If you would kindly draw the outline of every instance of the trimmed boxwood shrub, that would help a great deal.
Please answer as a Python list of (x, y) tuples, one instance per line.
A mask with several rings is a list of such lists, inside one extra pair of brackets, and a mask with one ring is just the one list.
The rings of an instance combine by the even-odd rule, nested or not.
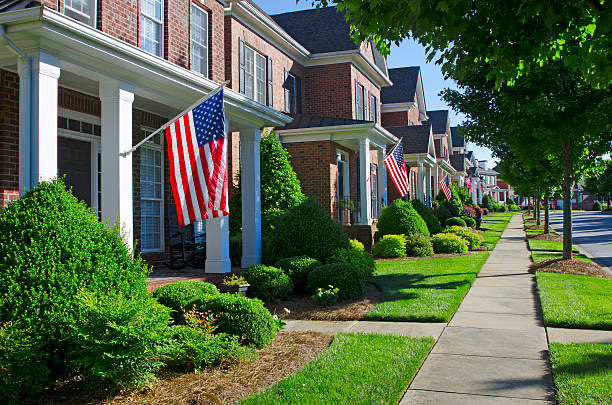
[(596, 200), (593, 204), (593, 211), (602, 211), (603, 209), (603, 208), (602, 204), (598, 201)]
[(464, 220), (464, 221), (468, 227), (475, 229), (476, 227), (476, 221), (472, 218), (468, 216), (462, 216), (461, 219)]
[(450, 234), (454, 234), (460, 237), (465, 240), (468, 244), (468, 248), (471, 250), (481, 245), (483, 240), (479, 234), (475, 232), (471, 229), (467, 227), (455, 226), (450, 226), (445, 229), (444, 233)]
[(216, 332), (229, 334), (237, 336), (244, 342), (260, 347), (264, 347), (273, 339), (278, 329), (272, 315), (264, 306), (261, 300), (243, 297), (238, 294), (222, 293), (215, 295), (205, 295), (195, 299), (190, 302), (189, 307), (194, 308), (198, 311), (204, 313), (210, 312), (216, 318), (214, 325), (217, 327)]
[(466, 223), (462, 218), (458, 217), (451, 217), (445, 221), (445, 224), (447, 227), (452, 226), (460, 226), (464, 227), (468, 225)]
[(422, 217), (426, 224), (430, 235), (432, 235), (440, 232), (441, 228), (440, 222), (434, 213), (432, 209), (427, 206), (417, 199), (412, 199), (411, 203), (413, 207), (419, 214)]
[(400, 199), (396, 199), (388, 206), (383, 209), (378, 221), (377, 225), (380, 236), (392, 234), (393, 235), (411, 235), (416, 233), (430, 236), (427, 226), (425, 222), (411, 204)]
[(372, 248), (372, 252), (376, 257), (387, 258), (392, 258), (405, 257), (406, 253), (406, 237), (403, 235), (384, 235), (379, 241), (374, 244)]
[(349, 242), (352, 249), (364, 252), (365, 250), (364, 244), (356, 239), (350, 239)]
[(344, 263), (351, 264), (360, 271), (363, 277), (367, 278), (373, 275), (375, 268), (374, 259), (370, 253), (353, 249), (338, 249), (329, 260), (328, 263)]
[(340, 263), (333, 263), (318, 267), (311, 272), (308, 276), (306, 292), (314, 294), (318, 288), (328, 289), (330, 285), (339, 289), (339, 295), (341, 299), (362, 298), (365, 294), (365, 281), (360, 271), (350, 264)]
[(330, 258), (337, 249), (350, 247), (349, 240), (341, 225), (333, 220), (314, 199), (309, 199), (278, 218), (274, 230), (270, 235), (269, 244), (270, 253), (276, 256), (275, 262), (282, 258), (304, 255), (312, 257), (323, 262)]
[(294, 288), (296, 292), (302, 292), (305, 290), (307, 277), (310, 272), (315, 268), (321, 265), (321, 262), (308, 256), (297, 256), (279, 260), (274, 266), (281, 269), (291, 278), (294, 284)]
[(433, 255), (434, 253), (430, 238), (429, 236), (415, 234), (407, 237), (406, 240), (406, 255), (410, 257), (425, 257)]
[(435, 253), (468, 253), (468, 244), (465, 240), (458, 236), (454, 234), (450, 233), (442, 233), (434, 235), (431, 239), (433, 247)]
[(172, 316), (176, 323), (183, 323), (183, 311), (189, 302), (198, 297), (205, 294), (218, 294), (219, 290), (212, 284), (197, 280), (182, 280), (170, 283), (156, 289), (152, 292), (152, 296), (161, 304), (173, 310)]
[(441, 224), (445, 223), (445, 221), (449, 218), (454, 217), (449, 209), (449, 203), (448, 205), (446, 200), (445, 202), (440, 203), (434, 212), (438, 219)]
[(255, 265), (243, 271), (242, 275), (250, 285), (246, 293), (251, 297), (259, 298), (267, 302), (273, 301), (275, 298), (285, 299), (292, 294), (294, 285), (290, 277), (280, 269), (270, 266), (260, 265)]

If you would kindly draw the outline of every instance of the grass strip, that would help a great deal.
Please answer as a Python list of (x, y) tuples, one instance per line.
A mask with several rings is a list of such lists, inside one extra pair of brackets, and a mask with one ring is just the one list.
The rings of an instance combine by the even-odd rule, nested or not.
[[(562, 253), (558, 252), (551, 252), (535, 251), (530, 254), (534, 263), (538, 263), (546, 260), (558, 258), (562, 258)], [(589, 262), (592, 262), (592, 260), (582, 254), (574, 254), (573, 257), (574, 259), (581, 260)]]
[(607, 279), (587, 276), (550, 273), (537, 273), (536, 276), (538, 293), (541, 301), (545, 325), (572, 328), (603, 329), (612, 330), (612, 301), (609, 296), (612, 289), (612, 279)]
[[(540, 251), (559, 252), (563, 252), (563, 242), (552, 241), (542, 240), (528, 240), (529, 249), (533, 251)], [(573, 251), (577, 253), (578, 251), (576, 247), (573, 247)]]
[(271, 387), (244, 400), (241, 404), (304, 404), (323, 403), (346, 404), (397, 404), (411, 380), (435, 343), (432, 337), (415, 338), (387, 335), (359, 334), (341, 334), (336, 335), (329, 348), (301, 370)]
[(462, 300), (488, 256), (490, 252), (477, 252), (466, 256), (412, 260), (405, 260), (378, 262), (376, 266), (376, 274), (368, 280), (378, 287), (383, 293), (382, 302), (375, 305), (365, 317), (366, 320), (396, 321), (448, 322), (457, 309)]
[(560, 405), (571, 405), (576, 404), (589, 405), (612, 404), (612, 345), (607, 345), (587, 343), (577, 343), (567, 344), (551, 343), (549, 348), (553, 374), (557, 390), (557, 400)]
[[(526, 230), (525, 231), (527, 235), (528, 236), (532, 236), (537, 235), (544, 234), (544, 230), (536, 229), (528, 229)], [(554, 235), (558, 235), (558, 232), (550, 228), (549, 233)]]

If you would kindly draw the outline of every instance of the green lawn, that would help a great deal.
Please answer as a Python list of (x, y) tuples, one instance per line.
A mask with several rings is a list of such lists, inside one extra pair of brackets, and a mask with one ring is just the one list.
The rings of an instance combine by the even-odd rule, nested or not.
[[(546, 260), (557, 258), (562, 258), (562, 253), (558, 252), (549, 252), (535, 251), (531, 253), (532, 260), (536, 263)], [(574, 254), (573, 257), (575, 259), (587, 261), (592, 263), (592, 260), (582, 254)]]
[(611, 297), (612, 287), (612, 279), (606, 279), (595, 277), (550, 273), (536, 273), (538, 293), (540, 297), (545, 323), (550, 326), (555, 326), (572, 328), (603, 329), (612, 330), (612, 301)]
[(432, 338), (412, 338), (388, 335), (356, 334), (338, 334), (328, 349), (299, 371), (269, 388), (244, 400), (241, 404), (319, 404), (323, 403), (346, 404), (397, 404), (410, 382), (435, 342)]
[[(534, 229), (528, 229), (526, 230), (525, 231), (527, 235), (528, 236), (532, 236), (537, 235), (544, 234), (544, 230)], [(556, 235), (559, 233), (557, 232), (551, 228), (550, 227), (549, 233), (552, 234)]]
[(549, 348), (554, 379), (557, 387), (557, 400), (560, 405), (593, 405), (612, 404), (612, 345), (606, 345), (586, 343), (577, 343), (567, 344), (551, 343)]
[[(563, 252), (563, 242), (550, 241), (542, 240), (528, 240), (529, 249), (533, 251), (540, 251), (559, 252)], [(578, 252), (577, 248), (573, 246), (573, 252)]]
[(514, 214), (515, 213), (507, 212), (505, 213), (493, 213), (484, 217), (481, 223), (481, 228), (486, 230), (480, 234), (483, 238), (483, 245), (487, 247), (491, 251), (496, 245), (507, 225)]
[(412, 260), (405, 260), (378, 262), (376, 266), (376, 273), (369, 281), (377, 286), (383, 293), (382, 302), (376, 304), (366, 316), (366, 320), (398, 321), (449, 322), (488, 256), (490, 252), (477, 252), (469, 255), (446, 258), (439, 258)]

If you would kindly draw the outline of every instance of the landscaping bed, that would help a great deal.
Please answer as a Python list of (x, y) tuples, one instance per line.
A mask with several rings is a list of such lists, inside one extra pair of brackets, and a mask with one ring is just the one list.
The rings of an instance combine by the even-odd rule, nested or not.
[[(536, 251), (563, 252), (563, 243), (554, 241), (542, 240), (537, 240), (529, 239), (528, 241), (529, 249), (532, 251)], [(574, 252), (578, 253), (577, 247), (573, 247)]]
[(563, 241), (563, 237), (561, 235), (549, 233), (547, 234), (543, 233), (540, 233), (536, 234), (527, 234), (529, 240), (541, 240), (546, 241), (561, 242)]
[[(574, 274), (597, 275), (595, 274), (589, 274), (582, 270), (583, 267), (589, 268), (594, 267), (598, 268), (600, 266), (585, 266), (581, 263), (574, 263), (578, 260), (592, 263), (592, 260), (582, 254), (573, 254), (574, 261), (562, 260), (562, 252), (554, 252), (534, 251), (530, 254), (534, 263), (541, 263), (541, 262), (553, 260), (552, 262), (543, 264), (535, 267), (541, 267), (543, 272), (547, 267), (551, 268), (546, 272), (559, 272), (569, 274)], [(578, 272), (573, 269), (578, 266)]]

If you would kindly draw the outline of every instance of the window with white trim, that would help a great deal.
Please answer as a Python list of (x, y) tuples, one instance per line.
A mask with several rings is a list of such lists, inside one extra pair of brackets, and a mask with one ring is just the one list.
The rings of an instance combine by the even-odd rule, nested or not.
[(163, 56), (163, 5), (161, 0), (141, 0), (141, 10), (141, 31), (140, 36), (141, 48), (146, 51), (158, 56)]
[(266, 102), (266, 58), (246, 45), (245, 48), (245, 94), (256, 101), (265, 104)]
[(96, 0), (64, 0), (64, 14), (77, 20), (94, 27), (96, 26)]
[(208, 13), (196, 5), (192, 4), (191, 9), (191, 52), (192, 70), (200, 73), (207, 77), (208, 77), (209, 66), (208, 57)]
[[(160, 251), (163, 247), (163, 167), (161, 137), (158, 134), (140, 148), (140, 185), (141, 223), (140, 242), (142, 251)], [(146, 138), (152, 131), (142, 129), (142, 136)]]
[(297, 98), (296, 83), (296, 79), (294, 75), (288, 72), (287, 71), (285, 83), (286, 97), (286, 109), (288, 113), (293, 113), (293, 114), (297, 113)]
[(364, 96), (364, 87), (360, 84), (356, 82), (356, 119), (360, 120), (364, 119), (364, 107), (365, 103)]

